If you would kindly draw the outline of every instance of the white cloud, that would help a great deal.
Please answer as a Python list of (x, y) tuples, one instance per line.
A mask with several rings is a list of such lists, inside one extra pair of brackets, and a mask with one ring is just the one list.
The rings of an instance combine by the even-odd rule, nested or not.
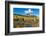
[(32, 9), (29, 9), (24, 11), (25, 13), (26, 14), (34, 12), (30, 10)]

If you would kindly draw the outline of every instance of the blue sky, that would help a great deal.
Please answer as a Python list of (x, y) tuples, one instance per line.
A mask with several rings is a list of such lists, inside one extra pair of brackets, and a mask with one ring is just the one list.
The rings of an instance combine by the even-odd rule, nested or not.
[(30, 9), (32, 11), (32, 15), (39, 16), (39, 9), (38, 8), (13, 8), (13, 12), (14, 14), (18, 14), (25, 15), (25, 10), (29, 11), (28, 10)]

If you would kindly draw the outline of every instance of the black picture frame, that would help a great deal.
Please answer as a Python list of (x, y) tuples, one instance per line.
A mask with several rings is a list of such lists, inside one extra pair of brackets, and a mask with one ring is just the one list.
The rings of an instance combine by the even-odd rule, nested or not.
[[(45, 5), (44, 7), (45, 4), (44, 3), (36, 2), (24, 2), (12, 1), (5, 1), (5, 35), (12, 35), (23, 34), (27, 34), (40, 33), (44, 33), (45, 31)], [(42, 20), (43, 18), (42, 23), (42, 27), (43, 25), (42, 29), (43, 27), (42, 31), (28, 31), (22, 32), (24, 31), (20, 32), (10, 32), (10, 27), (9, 29), (10, 25), (10, 18), (9, 20), (10, 16), (10, 14), (9, 10), (10, 12), (9, 8), (9, 4), (16, 4), (14, 3), (18, 4), (22, 4), (33, 5), (40, 5), (41, 6), (42, 4)]]

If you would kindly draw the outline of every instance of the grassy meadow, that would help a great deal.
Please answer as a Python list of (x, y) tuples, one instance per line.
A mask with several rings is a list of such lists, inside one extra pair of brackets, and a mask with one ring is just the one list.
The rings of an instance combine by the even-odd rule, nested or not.
[(18, 28), (27, 27), (39, 27), (39, 16), (29, 16), (19, 15), (15, 15), (14, 13), (13, 20), (14, 28)]

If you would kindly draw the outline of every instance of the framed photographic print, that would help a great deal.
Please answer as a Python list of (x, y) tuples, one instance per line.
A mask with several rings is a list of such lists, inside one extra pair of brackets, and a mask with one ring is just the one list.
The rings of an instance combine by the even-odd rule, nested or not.
[(31, 34), (36, 33), (44, 33), (44, 25), (45, 21), (44, 20), (45, 12), (44, 3), (36, 2), (23, 2), (11, 1), (5, 1), (5, 35), (10, 35), (23, 34), (28, 34), (33, 33)]

